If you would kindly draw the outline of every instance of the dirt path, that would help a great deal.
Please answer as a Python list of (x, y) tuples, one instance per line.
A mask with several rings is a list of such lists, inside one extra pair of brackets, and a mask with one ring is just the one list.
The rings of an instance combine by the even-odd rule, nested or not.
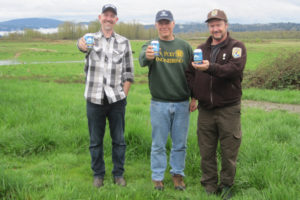
[(260, 101), (244, 100), (243, 99), (242, 104), (243, 106), (250, 107), (255, 107), (263, 109), (267, 111), (276, 110), (285, 110), (289, 112), (294, 113), (300, 114), (300, 105), (290, 104), (283, 104)]
[[(57, 50), (47, 49), (32, 48), (27, 48), (28, 50), (38, 52), (57, 52)], [(23, 53), (21, 52), (17, 52), (14, 57), (14, 59), (16, 59)]]

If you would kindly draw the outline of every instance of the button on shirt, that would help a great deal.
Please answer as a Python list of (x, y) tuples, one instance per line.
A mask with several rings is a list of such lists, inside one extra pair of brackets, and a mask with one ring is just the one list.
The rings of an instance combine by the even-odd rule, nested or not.
[(104, 95), (106, 95), (109, 103), (113, 103), (126, 98), (126, 96), (123, 90), (123, 85), (125, 81), (133, 82), (134, 77), (133, 70), (133, 64), (132, 53), (130, 44), (129, 40), (122, 36), (114, 32), (111, 37), (107, 39), (102, 32), (94, 33), (94, 40), (95, 44), (91, 50), (86, 56), (85, 70), (86, 74), (86, 83), (84, 95), (87, 101), (91, 102), (95, 104), (104, 104)]

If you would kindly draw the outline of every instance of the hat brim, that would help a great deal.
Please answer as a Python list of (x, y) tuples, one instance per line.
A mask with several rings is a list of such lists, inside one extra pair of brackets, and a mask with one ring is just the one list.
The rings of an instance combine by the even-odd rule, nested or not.
[(168, 18), (164, 17), (160, 17), (156, 19), (156, 23), (157, 22), (161, 20), (173, 21), (173, 19)]
[(205, 21), (205, 23), (207, 23), (212, 20), (222, 20), (226, 22), (227, 22), (227, 20), (222, 18), (214, 17), (212, 18), (210, 18)]
[(111, 7), (109, 7), (105, 8), (103, 11), (102, 9), (102, 13), (103, 13), (109, 10), (112, 11), (116, 16), (117, 14), (117, 13), (115, 9)]

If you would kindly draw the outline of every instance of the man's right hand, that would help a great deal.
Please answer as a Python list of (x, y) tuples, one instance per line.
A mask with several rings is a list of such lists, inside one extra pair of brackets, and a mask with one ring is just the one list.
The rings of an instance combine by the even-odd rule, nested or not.
[(153, 60), (155, 57), (153, 49), (154, 48), (150, 45), (149, 45), (146, 50), (146, 56), (147, 60)]
[(84, 38), (85, 37), (81, 37), (79, 40), (78, 44), (78, 48), (83, 51), (88, 51), (88, 46), (87, 48), (86, 42)]

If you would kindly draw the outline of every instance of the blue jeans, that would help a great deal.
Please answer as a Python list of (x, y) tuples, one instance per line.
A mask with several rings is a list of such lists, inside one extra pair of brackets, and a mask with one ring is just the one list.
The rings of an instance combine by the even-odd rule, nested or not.
[(169, 132), (172, 140), (172, 147), (170, 157), (170, 164), (171, 168), (170, 172), (172, 175), (177, 174), (184, 176), (187, 136), (188, 132), (189, 120), (189, 101), (179, 102), (160, 102), (152, 100), (150, 110), (151, 115), (152, 135), (151, 162), (152, 180), (159, 181), (164, 180), (164, 173), (167, 167), (166, 144)]
[(110, 131), (110, 135), (112, 139), (112, 159), (114, 166), (112, 173), (114, 177), (122, 177), (124, 172), (125, 155), (126, 147), (124, 136), (125, 120), (124, 121), (125, 114), (126, 98), (117, 102), (108, 105), (107, 99), (103, 105), (94, 104), (87, 101), (87, 112), (88, 124), (90, 136), (90, 144), (89, 148), (91, 156), (91, 167), (94, 173), (94, 177), (98, 177), (103, 178), (105, 174), (105, 165), (103, 157), (103, 140), (105, 132), (106, 118), (108, 119), (109, 123)]

